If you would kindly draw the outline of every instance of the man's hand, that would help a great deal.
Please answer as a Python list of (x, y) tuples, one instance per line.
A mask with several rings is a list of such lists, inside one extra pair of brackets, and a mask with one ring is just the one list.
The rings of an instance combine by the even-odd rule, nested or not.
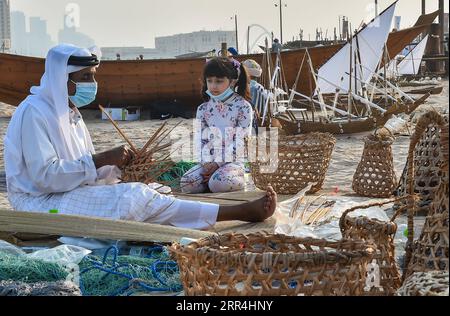
[(121, 146), (98, 154), (93, 155), (94, 162), (97, 169), (102, 167), (106, 165), (114, 165), (121, 168), (128, 164), (130, 160), (134, 158), (135, 154), (133, 152), (129, 147), (125, 146)]
[(217, 163), (213, 162), (209, 163), (207, 163), (203, 164), (203, 167), (204, 171), (202, 174), (203, 178), (203, 182), (201, 183), (207, 183), (209, 180), (212, 174), (218, 169), (219, 169), (219, 165)]

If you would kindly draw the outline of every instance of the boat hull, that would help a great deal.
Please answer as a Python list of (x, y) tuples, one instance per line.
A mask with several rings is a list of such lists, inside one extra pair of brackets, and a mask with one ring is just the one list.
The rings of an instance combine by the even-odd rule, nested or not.
[[(202, 57), (193, 59), (136, 60), (124, 61), (102, 61), (96, 75), (96, 79), (99, 84), (97, 98), (90, 108), (96, 107), (100, 104), (106, 106), (118, 107), (123, 106), (150, 106), (155, 102), (176, 102), (186, 107), (194, 109), (202, 102), (201, 93), (201, 81), (202, 71), (205, 61)], [(39, 84), (42, 75), (45, 67), (45, 59), (7, 54), (0, 54), (0, 101), (16, 106), (28, 95), (31, 87)], [(283, 62), (285, 66), (285, 73), (288, 84), (292, 85), (295, 80), (302, 59), (306, 50), (301, 49), (292, 51), (283, 52)], [(314, 65), (320, 66), (324, 63), (340, 49), (340, 45), (325, 46), (309, 49)], [(299, 87), (300, 91), (310, 94), (314, 86), (309, 84), (309, 70), (302, 71)], [(240, 60), (251, 58), (261, 63), (263, 54), (238, 56)]]
[(412, 104), (397, 104), (390, 107), (385, 114), (375, 113), (369, 117), (360, 118), (353, 120), (349, 120), (338, 122), (324, 122), (302, 121), (300, 120), (295, 122), (281, 117), (277, 117), (277, 121), (281, 124), (283, 131), (288, 135), (304, 134), (314, 132), (327, 132), (333, 134), (351, 134), (371, 131), (377, 128), (384, 126), (387, 121), (394, 115), (397, 115), (403, 113), (410, 114), (428, 99), (431, 94), (427, 93), (417, 100)]

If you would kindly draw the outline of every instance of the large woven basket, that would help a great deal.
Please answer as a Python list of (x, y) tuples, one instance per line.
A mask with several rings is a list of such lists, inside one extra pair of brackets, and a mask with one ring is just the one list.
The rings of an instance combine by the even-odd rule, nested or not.
[[(278, 152), (268, 150), (269, 165), (261, 161), (250, 162), (250, 167), (253, 180), (257, 188), (264, 189), (270, 184), (278, 194), (296, 194), (310, 184), (314, 184), (308, 193), (315, 193), (321, 189), (330, 163), (332, 152), (334, 148), (336, 140), (331, 134), (325, 133), (310, 133), (310, 134), (291, 136), (280, 136), (278, 143)], [(255, 144), (255, 138), (252, 143)]]
[(397, 291), (396, 296), (449, 296), (449, 271), (431, 271), (429, 272), (417, 272), (413, 274), (409, 277), (405, 281), (401, 288)]
[(441, 132), (444, 128), (446, 119), (435, 111), (430, 111), (421, 116), (417, 122), (415, 132), (412, 137), (411, 141), (415, 146), (410, 148), (412, 150), (404, 169), (396, 192), (399, 197), (407, 193), (408, 187), (408, 170), (409, 160), (412, 158), (414, 170), (414, 179), (413, 186), (414, 192), (418, 194), (420, 199), (417, 205), (417, 212), (423, 215), (427, 215), (435, 192), (439, 187), (442, 176), (442, 169), (445, 159), (445, 155), (448, 155), (448, 148), (441, 147)]
[(397, 179), (394, 167), (392, 149), (393, 137), (385, 137), (375, 134), (365, 138), (365, 144), (361, 160), (354, 175), (353, 180), (352, 187), (355, 192), (362, 196), (380, 198), (391, 197), (397, 185)]
[[(436, 270), (449, 271), (449, 173), (448, 169), (449, 165), (448, 155), (448, 151), (446, 151), (446, 155), (444, 155), (444, 162), (441, 166), (442, 177), (439, 186), (432, 197), (432, 202), (421, 233), (419, 239), (413, 243), (411, 241), (410, 254), (410, 258), (408, 262), (408, 268), (406, 272), (406, 277), (416, 272), (423, 272)], [(449, 150), (448, 149), (448, 124), (441, 129), (441, 142), (442, 150)], [(413, 220), (409, 224), (412, 230)]]
[(304, 239), (282, 235), (276, 235), (264, 233), (258, 233), (246, 235), (229, 233), (224, 235), (208, 237), (185, 246), (175, 243), (169, 249), (178, 262), (185, 295), (190, 296), (278, 296), (317, 295), (321, 296), (336, 295), (361, 295), (364, 291), (366, 280), (366, 265), (370, 261), (374, 246), (362, 241), (352, 240), (343, 240), (336, 242), (313, 239)]
[[(388, 201), (386, 202), (369, 204), (361, 206), (356, 206), (345, 211), (340, 218), (340, 228), (343, 238), (364, 240), (374, 244), (377, 246), (373, 256), (379, 268), (380, 274), (380, 287), (373, 287), (364, 294), (371, 296), (390, 296), (395, 294), (397, 290), (402, 284), (401, 275), (398, 269), (395, 258), (395, 249), (394, 240), (397, 229), (396, 223), (394, 222), (396, 218), (406, 207), (397, 211), (389, 222), (382, 221), (364, 216), (352, 217), (347, 216), (353, 211), (367, 209), (375, 206), (379, 207), (394, 201)], [(407, 200), (407, 197), (402, 198)]]

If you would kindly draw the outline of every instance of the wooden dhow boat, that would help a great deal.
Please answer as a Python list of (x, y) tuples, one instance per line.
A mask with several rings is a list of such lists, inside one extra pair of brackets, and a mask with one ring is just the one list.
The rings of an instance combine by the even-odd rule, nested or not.
[(327, 132), (333, 134), (349, 134), (367, 132), (383, 126), (385, 125), (387, 121), (395, 115), (398, 115), (403, 113), (410, 114), (428, 99), (431, 93), (427, 93), (417, 100), (412, 104), (397, 104), (390, 107), (388, 109), (385, 113), (374, 113), (370, 116), (362, 117), (358, 117), (350, 119), (345, 117), (340, 118), (336, 118), (332, 120), (318, 119), (314, 121), (306, 119), (307, 120), (302, 119), (292, 120), (292, 118), (286, 115), (279, 116), (276, 118), (282, 126), (282, 128), (287, 135), (292, 135), (309, 133), (314, 132)]
[[(299, 71), (297, 80), (290, 91), (290, 98), (286, 100), (287, 93), (278, 93), (279, 90), (289, 91), (283, 85), (274, 88), (274, 83), (281, 77), (280, 64), (280, 55), (278, 56), (275, 71), (267, 94), (271, 99), (262, 111), (262, 125), (266, 121), (270, 121), (271, 126), (280, 126), (288, 134), (294, 134), (314, 132), (329, 132), (335, 134), (344, 134), (364, 132), (382, 126), (395, 115), (403, 113), (409, 114), (426, 101), (431, 93), (426, 93), (417, 100), (405, 93), (377, 72), (383, 64), (389, 32), (397, 2), (395, 2), (354, 35), (342, 48), (317, 70), (307, 50)], [(303, 93), (296, 88), (304, 63), (312, 76), (316, 91), (309, 95)], [(393, 94), (389, 94), (387, 89), (383, 90), (377, 87), (377, 83), (372, 80), (384, 80), (383, 85), (393, 90)], [(371, 27), (372, 23), (378, 27)]]
[[(144, 107), (151, 106), (153, 102), (171, 102), (176, 101), (180, 107), (193, 110), (202, 102), (200, 93), (201, 85), (201, 74), (204, 63), (204, 58), (192, 58), (190, 59), (131, 60), (109, 61), (102, 61), (96, 76), (99, 86), (97, 99), (90, 107), (95, 108), (100, 104), (113, 106), (140, 106)], [(42, 75), (44, 71), (44, 59), (31, 57), (0, 53), (0, 101), (9, 104), (16, 106), (28, 95), (31, 87), (39, 84)], [(395, 56), (416, 37), (427, 29), (439, 13), (435, 13), (421, 16), (414, 27), (390, 33), (387, 45), (390, 55)], [(300, 63), (306, 52), (306, 48), (296, 50), (282, 51), (282, 55), (287, 83), (292, 86), (296, 78)], [(322, 65), (340, 49), (342, 44), (312, 48), (308, 49), (312, 61), (318, 68)], [(300, 75), (298, 90), (310, 96), (316, 87), (310, 82), (311, 74), (307, 68)], [(262, 62), (263, 54), (250, 54), (236, 57), (241, 61), (250, 58)]]

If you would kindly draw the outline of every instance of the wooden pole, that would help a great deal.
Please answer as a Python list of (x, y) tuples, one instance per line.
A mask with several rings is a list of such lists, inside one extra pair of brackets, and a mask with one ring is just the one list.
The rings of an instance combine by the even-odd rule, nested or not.
[(227, 57), (227, 43), (221, 43), (221, 56), (223, 57)]
[(444, 0), (439, 0), (439, 27), (440, 47), (440, 54), (444, 54), (445, 49), (444, 36), (445, 32), (444, 21)]

